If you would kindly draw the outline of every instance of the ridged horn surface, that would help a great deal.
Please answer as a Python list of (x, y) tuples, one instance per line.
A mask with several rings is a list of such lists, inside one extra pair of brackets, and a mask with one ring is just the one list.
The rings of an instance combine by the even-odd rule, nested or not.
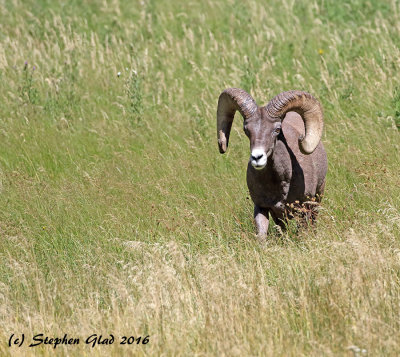
[(287, 112), (292, 111), (296, 112), (301, 115), (304, 122), (305, 130), (305, 137), (301, 136), (299, 139), (299, 146), (301, 151), (305, 154), (311, 154), (317, 146), (321, 138), (323, 129), (323, 113), (322, 108), (318, 100), (316, 99), (309, 93), (302, 91), (293, 90), (293, 91), (282, 92), (270, 101), (265, 108), (268, 115), (273, 118), (279, 118), (283, 120)]
[(258, 107), (251, 95), (242, 89), (234, 88), (229, 88), (225, 90), (219, 95), (217, 114), (217, 130), (218, 142), (220, 153), (225, 153), (227, 149), (229, 140), (230, 133), (235, 113), (238, 110), (245, 120), (250, 117), (256, 112)]

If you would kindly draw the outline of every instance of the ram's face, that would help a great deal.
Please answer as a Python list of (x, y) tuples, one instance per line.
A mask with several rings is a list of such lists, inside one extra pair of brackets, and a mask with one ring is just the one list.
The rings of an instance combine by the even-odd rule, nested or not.
[(273, 152), (277, 138), (281, 130), (281, 120), (272, 120), (268, 117), (260, 113), (257, 115), (244, 121), (244, 132), (249, 137), (250, 143), (250, 162), (255, 169), (260, 170), (266, 166), (268, 159)]

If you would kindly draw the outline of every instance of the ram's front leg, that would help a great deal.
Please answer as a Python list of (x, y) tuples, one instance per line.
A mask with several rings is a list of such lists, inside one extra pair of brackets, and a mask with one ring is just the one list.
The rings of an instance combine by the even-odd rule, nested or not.
[(287, 213), (284, 203), (280, 202), (275, 205), (275, 206), (271, 208), (270, 213), (275, 223), (279, 228), (280, 233), (281, 232), (286, 229), (286, 225)]
[(269, 210), (255, 205), (254, 208), (254, 218), (256, 226), (257, 237), (260, 242), (262, 242), (266, 240), (268, 230), (269, 222)]
[(274, 221), (281, 229), (285, 229), (286, 225), (285, 226), (285, 222), (288, 217), (286, 208), (285, 204), (287, 200), (290, 185), (288, 181), (283, 180), (280, 184), (279, 189), (280, 197), (279, 195), (280, 200), (272, 207), (271, 208), (270, 212), (272, 217)]

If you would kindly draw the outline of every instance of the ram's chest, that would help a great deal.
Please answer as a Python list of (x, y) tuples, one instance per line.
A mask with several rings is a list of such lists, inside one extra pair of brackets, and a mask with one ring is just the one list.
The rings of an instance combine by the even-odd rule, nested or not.
[(248, 170), (247, 177), (247, 183), (250, 195), (255, 205), (266, 208), (274, 207), (277, 203), (282, 201), (283, 198), (281, 192), (280, 186), (280, 182), (271, 174), (265, 174), (263, 175), (253, 170)]

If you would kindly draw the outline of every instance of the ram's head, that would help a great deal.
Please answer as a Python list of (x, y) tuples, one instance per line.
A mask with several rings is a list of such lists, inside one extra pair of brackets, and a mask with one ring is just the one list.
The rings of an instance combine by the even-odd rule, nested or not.
[(304, 121), (305, 131), (305, 135), (299, 139), (300, 150), (305, 154), (309, 154), (313, 152), (319, 143), (322, 133), (323, 127), (323, 115), (321, 107), (318, 101), (308, 93), (301, 91), (292, 91), (284, 92), (276, 96), (265, 107), (259, 107), (248, 93), (241, 89), (233, 88), (229, 88), (222, 92), (219, 98), (217, 114), (217, 130), (219, 149), (221, 153), (225, 153), (228, 146), (230, 132), (235, 112), (238, 110), (241, 114), (244, 120), (244, 130), (250, 141), (250, 161), (254, 168), (258, 169), (262, 169), (266, 166), (268, 158), (273, 152), (277, 138), (281, 130), (282, 121), (288, 111), (293, 111), (299, 113)]

